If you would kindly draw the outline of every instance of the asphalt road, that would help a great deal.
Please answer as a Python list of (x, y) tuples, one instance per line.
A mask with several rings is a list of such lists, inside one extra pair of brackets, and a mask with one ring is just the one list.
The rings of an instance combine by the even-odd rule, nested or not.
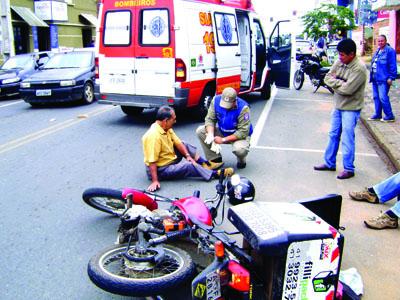
[[(0, 101), (0, 226), (1, 230), (0, 249), (0, 299), (127, 299), (100, 290), (91, 283), (86, 274), (87, 261), (99, 251), (115, 242), (118, 220), (104, 215), (85, 205), (81, 199), (82, 191), (89, 187), (108, 187), (113, 188), (130, 187), (145, 188), (149, 183), (145, 175), (142, 159), (141, 137), (154, 119), (154, 111), (148, 111), (138, 119), (127, 118), (118, 108), (101, 105), (33, 108), (19, 100)], [(267, 102), (255, 94), (245, 98), (251, 105), (252, 118), (255, 128), (247, 168), (240, 172), (255, 183), (257, 201), (292, 201), (333, 193), (344, 194), (341, 222), (345, 228), (345, 245), (342, 269), (357, 268), (364, 281), (365, 299), (398, 299), (396, 279), (400, 274), (396, 246), (400, 238), (397, 230), (373, 231), (365, 228), (362, 222), (365, 218), (376, 215), (390, 204), (374, 206), (349, 200), (346, 192), (378, 182), (390, 174), (390, 170), (378, 155), (365, 132), (359, 127), (357, 131), (356, 177), (343, 181), (337, 180), (334, 172), (314, 172), (312, 165), (322, 162), (329, 126), (332, 95), (322, 89), (314, 95), (306, 84), (302, 91), (279, 90), (273, 99)], [(175, 197), (191, 195), (194, 189), (200, 189), (203, 196), (213, 196), (215, 184), (194, 180), (162, 183), (161, 194)], [(188, 114), (180, 113), (175, 129), (180, 137), (198, 146), (194, 130), (202, 123), (193, 122)], [(223, 152), (226, 165), (236, 165), (229, 146), (223, 146)], [(341, 155), (338, 156), (338, 169), (341, 170)]]

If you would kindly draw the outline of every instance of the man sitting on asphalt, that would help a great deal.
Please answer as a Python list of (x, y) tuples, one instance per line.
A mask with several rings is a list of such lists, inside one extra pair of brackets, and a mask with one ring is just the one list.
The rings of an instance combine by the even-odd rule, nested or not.
[[(396, 197), (400, 200), (400, 171), (398, 173), (371, 187), (367, 188), (360, 192), (349, 192), (350, 197), (354, 200), (359, 201), (363, 201), (375, 204), (384, 203)], [(382, 229), (389, 228), (394, 229), (398, 227), (398, 219), (400, 216), (400, 203), (398, 200), (395, 205), (388, 210), (382, 213), (378, 216), (365, 221), (364, 222), (367, 227), (374, 229)]]
[[(215, 169), (222, 165), (207, 161), (198, 155), (195, 147), (189, 144), (182, 142), (175, 133), (172, 128), (176, 121), (176, 115), (174, 109), (168, 106), (163, 106), (157, 111), (156, 122), (152, 124), (149, 130), (143, 135), (142, 139), (144, 156), (144, 160), (148, 177), (152, 182), (147, 189), (150, 191), (157, 191), (161, 186), (159, 180), (176, 179), (190, 177), (200, 177), (207, 181), (213, 178), (217, 178), (220, 174), (220, 170), (216, 171)], [(235, 171), (231, 168), (227, 168), (223, 171), (225, 176), (230, 176)], [(182, 160), (183, 156), (187, 160)]]
[(246, 157), (249, 151), (250, 145), (250, 139), (253, 129), (250, 120), (250, 110), (248, 104), (242, 99), (238, 97), (236, 92), (233, 88), (229, 87), (224, 89), (222, 95), (215, 96), (210, 105), (205, 121), (205, 125), (199, 126), (196, 132), (207, 159), (211, 162), (222, 163), (222, 157), (220, 153), (221, 148), (220, 144), (232, 144), (232, 151), (237, 157), (237, 168), (241, 169), (246, 167)]

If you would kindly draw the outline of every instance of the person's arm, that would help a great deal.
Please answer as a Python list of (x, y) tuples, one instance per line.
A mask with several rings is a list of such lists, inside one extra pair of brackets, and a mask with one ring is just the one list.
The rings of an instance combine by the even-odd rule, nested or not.
[(334, 89), (335, 92), (341, 95), (351, 95), (355, 93), (359, 88), (366, 80), (366, 74), (361, 68), (357, 68), (351, 72), (349, 77), (348, 77), (347, 81), (341, 80), (342, 82), (340, 86), (338, 88)]
[(397, 75), (397, 66), (396, 57), (396, 53), (395, 51), (391, 49), (391, 51), (388, 51), (388, 55), (387, 59), (388, 65), (388, 69), (389, 77), (387, 81), (387, 82), (390, 86), (395, 79), (396, 79)]
[(248, 106), (245, 106), (242, 110), (238, 118), (238, 124), (237, 129), (233, 134), (223, 138), (217, 136), (214, 138), (214, 142), (218, 144), (230, 143), (234, 142), (238, 140), (245, 139), (248, 137), (250, 129), (251, 122), (250, 121), (250, 110)]
[(160, 183), (158, 180), (157, 166), (156, 163), (152, 163), (147, 167), (149, 167), (152, 183), (148, 186), (147, 190), (151, 192), (153, 192), (157, 190), (161, 187)]
[(217, 121), (216, 116), (214, 103), (215, 99), (213, 98), (208, 109), (208, 112), (205, 118), (205, 124), (207, 131), (208, 132), (209, 132), (208, 130), (213, 133), (214, 132), (214, 128)]
[(186, 158), (186, 160), (187, 160), (192, 163), (196, 163), (194, 159), (191, 157), (189, 152), (185, 145), (182, 143), (177, 143), (179, 144), (175, 144), (175, 146), (177, 149), (182, 155), (182, 156)]
[(337, 79), (336, 76), (337, 69), (340, 62), (337, 60), (332, 66), (330, 70), (326, 75), (324, 79), (325, 84), (330, 87), (334, 89), (340, 87), (343, 81), (344, 80)]

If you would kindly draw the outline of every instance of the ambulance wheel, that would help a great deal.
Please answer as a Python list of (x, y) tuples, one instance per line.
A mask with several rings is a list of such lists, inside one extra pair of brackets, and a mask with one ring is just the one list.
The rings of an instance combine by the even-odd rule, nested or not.
[(140, 107), (125, 106), (121, 106), (121, 109), (126, 115), (131, 116), (136, 116), (140, 115), (143, 111), (144, 109)]
[(271, 93), (271, 85), (269, 81), (266, 81), (263, 88), (262, 88), (261, 92), (261, 96), (262, 98), (267, 100), (270, 99)]
[(214, 94), (213, 92), (210, 88), (206, 88), (203, 92), (199, 103), (197, 107), (196, 108), (196, 113), (197, 117), (201, 120), (204, 120), (208, 112), (208, 109), (213, 98)]

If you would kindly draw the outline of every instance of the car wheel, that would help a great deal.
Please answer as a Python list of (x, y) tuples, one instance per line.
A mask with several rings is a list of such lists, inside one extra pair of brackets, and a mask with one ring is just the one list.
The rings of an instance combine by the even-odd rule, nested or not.
[(196, 116), (199, 121), (204, 121), (204, 119), (206, 116), (208, 112), (208, 110), (212, 100), (215, 93), (212, 88), (208, 87), (206, 87), (203, 92), (200, 100), (198, 105), (196, 106), (195, 110)]
[(269, 100), (271, 96), (271, 85), (269, 81), (267, 80), (266, 80), (263, 87), (261, 91), (261, 98), (264, 99)]
[(86, 82), (88, 83), (85, 83), (83, 91), (83, 103), (86, 104), (91, 104), (94, 100), (94, 90), (93, 86), (90, 82)]

